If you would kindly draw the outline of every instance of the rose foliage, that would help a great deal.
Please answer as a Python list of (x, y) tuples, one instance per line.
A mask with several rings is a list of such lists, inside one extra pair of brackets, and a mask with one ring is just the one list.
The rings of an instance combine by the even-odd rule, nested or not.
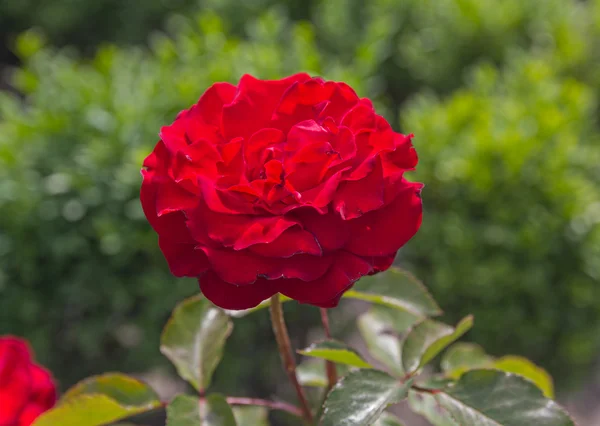
[[(436, 426), (523, 425), (574, 426), (573, 420), (553, 399), (553, 381), (543, 369), (518, 356), (492, 357), (476, 344), (454, 343), (473, 327), (473, 316), (466, 316), (453, 327), (432, 319), (442, 312), (422, 283), (408, 272), (390, 267), (396, 251), (414, 235), (421, 221), (420, 185), (407, 182), (402, 173), (415, 167), (417, 158), (408, 137), (394, 133), (385, 120), (375, 114), (369, 100), (359, 99), (349, 87), (300, 74), (280, 81), (260, 81), (246, 75), (238, 85), (214, 84), (193, 108), (180, 114), (174, 124), (161, 130), (161, 140), (146, 161), (141, 197), (145, 213), (158, 234), (160, 246), (174, 274), (199, 277), (202, 294), (183, 301), (175, 309), (161, 336), (161, 352), (173, 363), (179, 375), (196, 389), (197, 395), (179, 395), (164, 403), (148, 385), (119, 373), (92, 377), (71, 388), (53, 409), (40, 416), (33, 426), (101, 426), (164, 408), (168, 426), (269, 426), (274, 410), (288, 414), (282, 424), (294, 424), (293, 415), (308, 425), (336, 426), (401, 425), (402, 421), (387, 408), (406, 400), (410, 408)], [(268, 307), (271, 312), (273, 327), (285, 367), (298, 396), (299, 406), (285, 402), (242, 397), (227, 397), (209, 391), (235, 320)], [(356, 321), (366, 349), (363, 353), (330, 336), (326, 310), (321, 310), (326, 337), (297, 352), (305, 359), (296, 367), (283, 316), (282, 303), (294, 300), (323, 307), (335, 306), (345, 298), (371, 304)], [(436, 374), (422, 374), (436, 359), (443, 352)]]

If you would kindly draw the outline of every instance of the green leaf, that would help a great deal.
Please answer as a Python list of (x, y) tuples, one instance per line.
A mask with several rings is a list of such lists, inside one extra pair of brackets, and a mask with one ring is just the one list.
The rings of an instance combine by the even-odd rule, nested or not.
[(222, 357), (225, 341), (232, 331), (233, 325), (229, 317), (221, 310), (213, 306), (210, 301), (199, 295), (185, 300), (176, 307), (161, 336), (161, 352), (171, 360), (176, 367), (180, 376), (191, 383), (197, 390), (202, 391), (210, 384), (212, 375)]
[(237, 426), (235, 418), (231, 408), (224, 397), (218, 394), (212, 394), (200, 400), (197, 396), (181, 395), (176, 396), (167, 407), (167, 421), (166, 426)]
[(414, 317), (410, 317), (401, 311), (396, 311), (386, 307), (380, 306), (373, 306), (370, 310), (359, 317), (358, 322), (358, 328), (366, 344), (370, 354), (377, 360), (387, 367), (394, 373), (399, 376), (404, 374), (401, 358), (401, 346), (399, 334), (412, 326)]
[(80, 426), (84, 425), (89, 426), (102, 426), (134, 415), (143, 413), (154, 409), (160, 407), (160, 401), (151, 402), (143, 406), (130, 406), (124, 405), (106, 395), (98, 394), (83, 394), (69, 399), (60, 403), (52, 409), (46, 412), (36, 419), (33, 426)]
[(425, 320), (413, 328), (409, 333), (404, 343), (402, 357), (403, 364), (405, 371), (413, 373), (437, 356), (442, 350), (455, 341), (468, 331), (473, 326), (473, 320), (472, 316), (467, 316), (459, 322), (455, 328), (449, 326), (445, 324), (430, 320)]
[[(298, 365), (296, 371), (298, 379), (301, 385), (315, 387), (325, 387), (328, 385), (328, 381), (326, 373), (325, 364), (322, 360), (314, 359), (310, 359), (303, 362)], [(341, 377), (348, 373), (349, 367), (343, 364), (336, 364), (336, 368), (338, 377)]]
[(403, 426), (403, 423), (395, 416), (387, 412), (383, 412), (381, 416), (379, 418), (373, 425), (374, 426)]
[(540, 390), (528, 380), (516, 375), (495, 370), (473, 370), (464, 374), (456, 384), (444, 392), (436, 393), (435, 397), (439, 404), (444, 407), (461, 426), (521, 426), (525, 425), (548, 426), (574, 426), (574, 422), (562, 408), (552, 400), (545, 398)]
[(408, 399), (411, 410), (424, 417), (434, 426), (468, 426), (466, 425), (460, 425), (455, 421), (447, 410), (441, 406), (432, 394), (423, 392), (417, 392), (411, 390)]
[(468, 343), (457, 343), (448, 349), (444, 355), (441, 362), (441, 366), (447, 377), (457, 379), (467, 371), (479, 368), (492, 368), (520, 375), (528, 379), (541, 389), (545, 396), (549, 398), (554, 398), (554, 389), (552, 377), (542, 368), (525, 358), (517, 356), (505, 356), (499, 359), (496, 359), (486, 354), (480, 346)]
[(360, 279), (354, 286), (352, 290), (346, 292), (343, 297), (364, 300), (374, 303), (402, 310), (412, 314), (418, 318), (424, 318), (428, 316), (433, 316), (441, 314), (441, 310), (424, 285), (409, 272), (396, 268), (390, 268), (388, 271), (371, 276), (367, 276)]
[[(247, 315), (264, 309), (269, 307), (271, 303), (270, 298), (265, 300), (258, 305), (256, 307), (244, 310), (224, 310), (225, 313), (230, 316), (236, 318), (241, 318)], [(290, 298), (279, 293), (279, 299), (282, 303), (294, 300)]]
[(329, 394), (324, 403), (323, 414), (319, 426), (365, 426), (372, 425), (379, 417), (388, 405), (400, 402), (407, 397), (410, 382), (403, 383), (384, 372), (377, 370), (358, 370), (350, 373), (337, 383)]
[(490, 365), (494, 360), (494, 358), (486, 354), (484, 349), (480, 345), (469, 343), (458, 343), (451, 346), (442, 357), (441, 364), (442, 371), (450, 378), (457, 379), (465, 372), (472, 369), (485, 367)]
[(548, 373), (547, 371), (525, 358), (517, 356), (506, 356), (496, 360), (492, 367), (507, 372), (517, 374), (526, 378), (533, 382), (543, 393), (548, 398), (554, 398), (554, 389), (552, 377)]
[(268, 415), (268, 410), (266, 407), (256, 406), (239, 406), (233, 408), (233, 412), (238, 426), (269, 426)]
[(150, 404), (156, 404), (160, 405), (159, 398), (155, 391), (148, 385), (136, 379), (126, 375), (118, 373), (109, 373), (101, 375), (90, 377), (78, 383), (71, 388), (62, 396), (61, 401), (62, 402), (75, 398), (81, 395), (92, 394), (102, 394), (108, 396), (123, 405), (128, 406), (144, 406)]
[(140, 381), (122, 374), (114, 373), (91, 377), (77, 384), (65, 393), (57, 405), (51, 410), (38, 417), (34, 425), (39, 426), (50, 426), (54, 425), (75, 426), (96, 426), (114, 422), (138, 414), (144, 413), (160, 407), (161, 403), (156, 393), (147, 385)]
[(314, 357), (338, 363), (360, 368), (372, 368), (372, 366), (368, 363), (353, 349), (342, 342), (334, 340), (327, 340), (320, 342), (314, 343), (306, 349), (298, 350), (298, 353), (307, 356)]

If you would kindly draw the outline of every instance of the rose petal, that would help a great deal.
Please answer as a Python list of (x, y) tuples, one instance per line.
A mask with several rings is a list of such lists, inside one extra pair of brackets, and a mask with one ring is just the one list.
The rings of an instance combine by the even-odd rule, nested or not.
[[(33, 423), (35, 419), (49, 409), (44, 406), (39, 404), (27, 404), (21, 413), (19, 413), (18, 422), (14, 423), (15, 426), (29, 426)], [(13, 424), (8, 424), (8, 426), (12, 426)]]
[(198, 277), (210, 267), (206, 254), (201, 250), (196, 249), (197, 243), (185, 244), (178, 243), (164, 236), (159, 236), (159, 245), (172, 274), (178, 277)]
[(200, 288), (205, 297), (220, 308), (234, 310), (240, 310), (253, 308), (276, 293), (271, 281), (262, 278), (257, 280), (253, 284), (242, 286), (237, 286), (222, 280), (216, 273), (209, 271), (199, 279)]
[(350, 228), (348, 222), (341, 219), (340, 216), (332, 212), (325, 214), (321, 214), (312, 208), (299, 208), (289, 215), (301, 223), (305, 230), (313, 234), (322, 249), (325, 253), (340, 249), (345, 246), (350, 236)]
[(221, 127), (224, 136), (228, 139), (239, 137), (249, 138), (254, 133), (263, 128), (269, 127), (275, 109), (286, 89), (296, 82), (310, 80), (309, 74), (297, 74), (281, 80), (259, 80), (249, 75), (242, 76), (234, 99), (223, 108), (222, 122)]
[(336, 192), (333, 202), (334, 210), (339, 213), (342, 219), (347, 220), (354, 219), (361, 216), (366, 213), (379, 208), (384, 204), (384, 187), (383, 168), (380, 159), (377, 158), (375, 168), (364, 179), (353, 181), (346, 181), (340, 184)]
[(284, 231), (279, 237), (272, 242), (268, 243), (252, 245), (248, 250), (259, 255), (267, 257), (273, 257), (288, 258), (294, 255), (302, 253), (309, 254), (316, 256), (322, 256), (323, 253), (321, 248), (316, 240), (314, 235), (298, 226), (294, 226)]
[(372, 265), (361, 258), (345, 251), (339, 251), (335, 256), (331, 267), (326, 274), (318, 279), (307, 282), (303, 282), (299, 280), (278, 280), (277, 285), (279, 292), (289, 297), (302, 303), (308, 303), (322, 307), (333, 307), (337, 305), (342, 294), (347, 290), (359, 279), (363, 276), (369, 274), (373, 269)]
[(206, 234), (214, 241), (225, 247), (231, 247), (235, 250), (241, 250), (255, 244), (272, 242), (277, 238), (287, 229), (298, 223), (282, 216), (273, 216), (237, 215), (217, 213), (213, 212), (203, 203), (199, 203), (197, 208), (188, 212), (187, 226), (194, 237), (200, 235), (197, 241), (202, 242), (201, 238)]
[(28, 349), (24, 342), (19, 339), (9, 338), (2, 338), (0, 341), (0, 425), (12, 425), (16, 422), (21, 411), (26, 405), (29, 399), (31, 391), (31, 376), (29, 367), (31, 362), (30, 354)]
[(223, 107), (232, 101), (236, 93), (237, 89), (234, 85), (227, 83), (216, 83), (209, 87), (201, 97), (198, 102), (197, 105), (198, 112), (205, 123), (215, 126), (220, 126)]
[(56, 388), (51, 375), (47, 370), (37, 365), (31, 365), (30, 370), (32, 382), (32, 387), (30, 397), (30, 402), (37, 404), (43, 408), (48, 409), (54, 405), (57, 399)]
[(258, 278), (262, 277), (273, 280), (280, 278), (296, 278), (303, 281), (313, 280), (325, 274), (333, 259), (329, 256), (320, 257), (304, 254), (300, 254), (287, 258), (268, 258), (257, 255), (248, 250), (238, 251), (206, 247), (197, 247), (205, 252), (213, 269), (224, 281), (238, 285), (247, 285), (255, 282)]
[(411, 239), (420, 227), (422, 216), (422, 204), (420, 193), (422, 185), (406, 182), (406, 186), (389, 205), (381, 209), (372, 211), (356, 219), (349, 221), (351, 238), (345, 248), (353, 253), (362, 256), (384, 256), (395, 252)]

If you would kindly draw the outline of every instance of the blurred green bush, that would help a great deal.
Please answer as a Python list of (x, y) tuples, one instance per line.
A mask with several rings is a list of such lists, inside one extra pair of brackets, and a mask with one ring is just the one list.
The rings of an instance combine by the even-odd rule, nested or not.
[(421, 163), (415, 178), (427, 183), (424, 192), (424, 225), (405, 253), (417, 274), (427, 282), (453, 320), (470, 312), (474, 313), (477, 325), (470, 337), (499, 353), (516, 350), (540, 361), (563, 379), (579, 379), (600, 349), (600, 201), (598, 166), (600, 162), (600, 141), (595, 124), (598, 98), (591, 88), (572, 78), (559, 76), (549, 61), (523, 54), (514, 56), (501, 72), (487, 64), (476, 67), (470, 84), (443, 101), (432, 95), (421, 95), (407, 105), (401, 113), (403, 127), (414, 132)]
[[(158, 129), (195, 100), (213, 81), (236, 81), (243, 72), (271, 79), (302, 70), (349, 82), (362, 95), (374, 98), (379, 111), (405, 132), (414, 132), (421, 161), (417, 177), (427, 184), (424, 194), (426, 217), (420, 234), (401, 255), (424, 279), (453, 318), (469, 310), (477, 314), (476, 338), (489, 348), (531, 356), (564, 379), (584, 370), (598, 352), (600, 309), (594, 302), (599, 282), (598, 213), (597, 185), (600, 181), (596, 94), (600, 59), (595, 42), (600, 31), (600, 1), (552, 0), (317, 0), (255, 1), (208, 0), (199, 4), (182, 0), (176, 3), (143, 2), (131, 20), (98, 20), (99, 31), (85, 24), (100, 11), (80, 6), (69, 30), (53, 30), (36, 14), (22, 13), (21, 29), (36, 24), (48, 35), (49, 45), (33, 30), (19, 37), (15, 47), (23, 64), (12, 80), (26, 101), (0, 92), (0, 333), (8, 331), (30, 337), (41, 357), (68, 383), (90, 373), (111, 369), (140, 370), (157, 363), (158, 333), (175, 301), (198, 290), (194, 281), (171, 279), (156, 245), (156, 238), (143, 218), (138, 201), (140, 163), (156, 142)], [(93, 57), (82, 59), (71, 49), (57, 50), (51, 43), (77, 44), (84, 49), (105, 41), (136, 42), (145, 39), (170, 8), (188, 12), (166, 19), (167, 33), (151, 32), (147, 47), (102, 46)], [(131, 5), (104, 1), (107, 15), (121, 16)], [(265, 329), (249, 325), (244, 338), (259, 340)], [(7, 5), (22, 6), (10, 0), (0, 3), (0, 22), (7, 17)], [(229, 358), (236, 374), (251, 374), (235, 359)], [(51, 9), (72, 8), (68, 0), (56, 0)]]

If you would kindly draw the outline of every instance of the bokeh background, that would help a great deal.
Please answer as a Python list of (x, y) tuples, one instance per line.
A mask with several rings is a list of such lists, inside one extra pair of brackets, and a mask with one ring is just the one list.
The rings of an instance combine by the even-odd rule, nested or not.
[[(244, 72), (263, 78), (278, 78), (300, 71), (348, 82), (362, 96), (373, 98), (377, 108), (399, 131), (416, 134), (414, 142), (421, 159), (413, 178), (424, 182), (425, 221), (418, 235), (401, 252), (397, 262), (421, 277), (445, 310), (445, 319), (451, 322), (472, 311), (477, 325), (467, 338), (485, 346), (491, 354), (523, 354), (551, 371), (560, 395), (586, 423), (600, 405), (600, 131), (600, 0), (0, 0), (0, 334), (13, 333), (30, 339), (41, 361), (54, 371), (63, 389), (89, 374), (117, 370), (168, 378), (171, 368), (158, 351), (159, 333), (176, 301), (198, 291), (195, 281), (172, 278), (138, 202), (141, 162), (157, 141), (158, 127), (171, 122), (179, 110), (189, 107), (213, 81), (236, 82)], [(218, 371), (215, 389), (235, 394), (267, 397), (276, 391), (280, 373), (267, 365), (277, 362), (266, 312), (237, 323), (224, 364)], [(296, 343), (302, 345), (318, 318), (316, 308), (294, 308), (289, 312)], [(342, 321), (336, 325), (338, 334), (347, 328)]]

